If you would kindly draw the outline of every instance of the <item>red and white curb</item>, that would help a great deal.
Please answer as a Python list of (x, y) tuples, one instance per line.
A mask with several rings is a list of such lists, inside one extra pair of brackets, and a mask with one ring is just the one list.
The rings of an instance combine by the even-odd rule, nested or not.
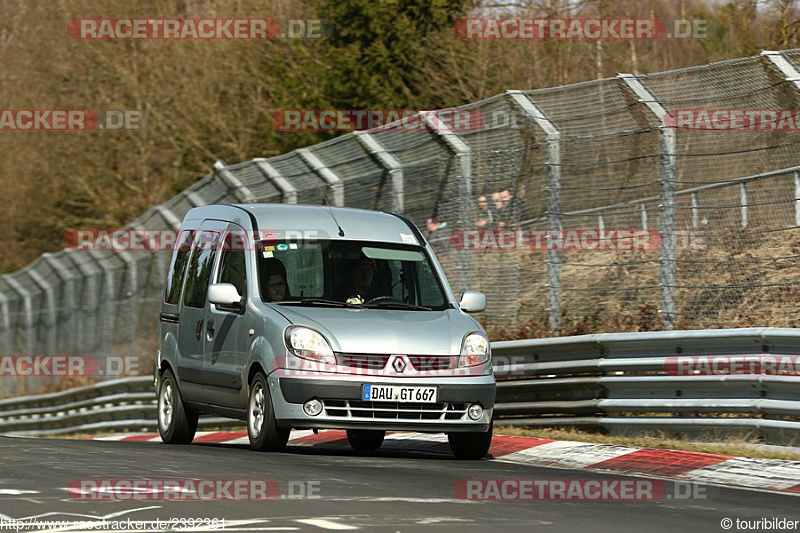
[[(800, 461), (748, 458), (698, 452), (642, 448), (515, 436), (494, 435), (489, 458), (499, 461), (621, 473), (778, 491), (800, 495)], [(446, 436), (442, 434), (402, 433), (389, 433), (380, 449), (416, 451), (450, 454)], [(336, 449), (349, 449), (345, 432), (330, 430), (315, 434), (311, 431), (293, 431), (289, 442), (290, 446), (307, 446)], [(249, 445), (246, 431), (217, 431), (213, 432), (197, 432), (193, 443), (238, 444)], [(154, 433), (128, 433), (105, 437), (99, 437), (91, 440), (161, 442), (159, 435)]]

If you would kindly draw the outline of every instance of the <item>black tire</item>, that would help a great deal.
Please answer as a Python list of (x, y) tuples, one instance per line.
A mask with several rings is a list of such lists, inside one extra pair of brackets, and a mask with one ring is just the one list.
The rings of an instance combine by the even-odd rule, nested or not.
[(171, 370), (166, 369), (161, 377), (158, 395), (158, 428), (162, 441), (167, 444), (187, 444), (191, 443), (196, 432), (198, 421), (198, 414), (184, 405), (175, 377)]
[(275, 452), (284, 450), (287, 444), (291, 428), (282, 428), (277, 426), (270, 394), (266, 378), (262, 373), (257, 373), (250, 385), (247, 412), (247, 421), (248, 433), (251, 449), (258, 451), (268, 451)]
[(356, 429), (352, 430), (347, 430), (347, 438), (350, 445), (353, 450), (361, 452), (370, 452), (379, 449), (383, 443), (386, 432), (381, 430), (363, 430)]
[(493, 432), (493, 423), (490, 423), (488, 431), (484, 432), (449, 433), (448, 436), (449, 445), (453, 453), (458, 459), (467, 460), (477, 460), (486, 456), (489, 450), (491, 444)]

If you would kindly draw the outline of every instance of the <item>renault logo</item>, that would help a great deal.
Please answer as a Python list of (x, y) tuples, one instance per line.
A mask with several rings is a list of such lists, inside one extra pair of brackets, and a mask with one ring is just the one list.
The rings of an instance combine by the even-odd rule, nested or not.
[(402, 373), (405, 369), (407, 365), (404, 359), (404, 357), (400, 356), (396, 356), (393, 361), (392, 366), (397, 373)]

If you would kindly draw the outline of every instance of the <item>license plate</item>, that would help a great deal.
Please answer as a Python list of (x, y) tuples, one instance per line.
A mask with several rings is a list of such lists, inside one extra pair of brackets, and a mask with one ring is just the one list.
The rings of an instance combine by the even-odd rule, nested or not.
[(386, 401), (416, 403), (433, 403), (437, 402), (438, 391), (437, 387), (417, 387), (386, 385), (363, 385), (362, 390), (362, 400), (369, 401)]

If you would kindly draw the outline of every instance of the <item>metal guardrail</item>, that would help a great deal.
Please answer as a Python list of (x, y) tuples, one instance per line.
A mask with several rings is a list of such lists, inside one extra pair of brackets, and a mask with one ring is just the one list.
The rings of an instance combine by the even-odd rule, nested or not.
[(672, 436), (701, 437), (748, 433), (753, 437), (779, 444), (788, 444), (800, 440), (800, 375), (673, 375), (666, 371), (667, 358), (679, 356), (756, 355), (800, 355), (800, 330), (785, 328), (746, 328), (740, 329), (604, 334), (492, 343), (499, 383), (496, 413), (498, 423), (537, 426), (565, 425), (601, 428), (613, 433), (632, 433), (656, 431)]
[[(670, 356), (759, 355), (800, 355), (800, 330), (779, 328), (748, 328), (742, 329), (606, 334), (499, 342), (492, 343), (498, 387), (496, 412), (497, 425), (558, 426), (577, 426), (601, 428), (613, 433), (659, 432), (692, 438), (744, 433), (774, 444), (791, 444), (800, 440), (800, 375), (670, 375), (664, 368)], [(56, 393), (0, 401), (0, 434), (35, 435), (96, 431), (155, 430), (156, 406), (151, 377), (133, 377)], [(201, 418), (201, 428), (242, 426), (242, 422), (219, 418)]]

